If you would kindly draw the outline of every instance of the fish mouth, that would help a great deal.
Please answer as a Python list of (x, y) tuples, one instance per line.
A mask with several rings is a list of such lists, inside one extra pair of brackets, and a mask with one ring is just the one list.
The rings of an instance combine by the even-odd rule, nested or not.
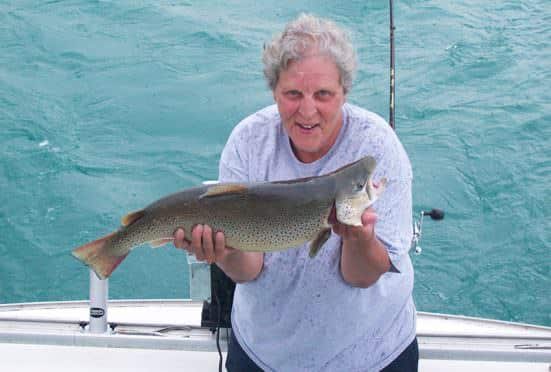
[(368, 179), (362, 191), (366, 193), (369, 201), (369, 206), (379, 199), (380, 196), (386, 188), (387, 180), (384, 176), (378, 182), (374, 182), (371, 178)]

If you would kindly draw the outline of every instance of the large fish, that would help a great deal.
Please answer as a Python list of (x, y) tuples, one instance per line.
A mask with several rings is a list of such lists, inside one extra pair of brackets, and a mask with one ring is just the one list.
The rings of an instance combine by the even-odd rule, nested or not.
[(108, 278), (133, 248), (147, 242), (156, 247), (172, 241), (174, 232), (179, 226), (184, 229), (186, 236), (191, 236), (191, 228), (197, 224), (208, 224), (215, 231), (224, 231), (227, 246), (246, 251), (275, 251), (297, 246), (311, 240), (309, 255), (313, 258), (330, 236), (331, 228), (328, 219), (334, 206), (337, 220), (346, 225), (361, 226), (361, 216), (365, 209), (373, 203), (384, 189), (386, 179), (382, 179), (376, 188), (371, 180), (376, 163), (375, 159), (368, 156), (324, 176), (304, 178), (287, 181), (243, 184), (237, 183), (224, 183), (187, 189), (162, 198), (141, 210), (129, 214), (122, 218), (122, 226), (115, 232), (73, 250), (73, 255), (94, 270), (100, 279)]

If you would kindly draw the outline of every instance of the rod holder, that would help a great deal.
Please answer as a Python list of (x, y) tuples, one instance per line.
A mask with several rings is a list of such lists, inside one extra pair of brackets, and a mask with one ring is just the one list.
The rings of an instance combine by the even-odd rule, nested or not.
[(107, 316), (108, 312), (107, 310), (108, 300), (108, 279), (103, 280), (99, 279), (95, 273), (90, 269), (90, 307), (89, 328), (89, 332), (97, 334), (106, 333), (108, 328)]

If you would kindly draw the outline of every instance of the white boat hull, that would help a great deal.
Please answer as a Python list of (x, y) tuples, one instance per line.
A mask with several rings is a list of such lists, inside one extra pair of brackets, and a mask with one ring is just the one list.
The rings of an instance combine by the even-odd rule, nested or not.
[[(78, 370), (155, 371), (212, 371), (218, 369), (219, 358), (216, 345), (216, 336), (208, 329), (200, 328), (202, 303), (183, 300), (150, 300), (146, 301), (109, 301), (108, 318), (111, 328), (105, 334), (92, 334), (85, 329), (89, 318), (88, 301), (0, 305), (0, 371), (22, 371), (53, 370), (57, 372)], [(417, 330), (420, 352), (420, 371), (549, 371), (551, 366), (551, 328), (538, 326), (475, 318), (418, 312)], [(220, 347), (225, 353), (227, 332), (223, 329), (220, 334)]]

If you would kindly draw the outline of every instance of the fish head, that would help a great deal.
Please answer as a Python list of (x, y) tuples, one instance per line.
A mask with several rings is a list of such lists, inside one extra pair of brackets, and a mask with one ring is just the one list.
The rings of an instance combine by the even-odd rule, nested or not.
[(350, 165), (350, 169), (344, 168), (342, 174), (337, 173), (338, 178), (337, 183), (338, 188), (335, 201), (336, 215), (337, 220), (341, 223), (352, 226), (362, 226), (361, 217), (364, 211), (376, 201), (385, 188), (387, 182), (386, 178), (382, 178), (377, 184), (373, 183), (372, 177), (376, 164), (375, 158), (370, 157), (366, 157), (357, 162)]

